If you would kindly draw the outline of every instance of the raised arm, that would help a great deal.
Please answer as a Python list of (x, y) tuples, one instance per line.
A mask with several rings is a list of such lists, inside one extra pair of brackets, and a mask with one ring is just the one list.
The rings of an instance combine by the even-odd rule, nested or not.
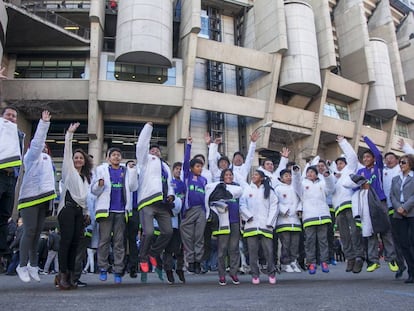
[(209, 167), (210, 172), (212, 173), (213, 179), (214, 180), (218, 177), (216, 176), (220, 176), (220, 171), (217, 164), (217, 160), (218, 146), (221, 142), (221, 138), (216, 138), (214, 142), (210, 144), (208, 157)]
[(278, 167), (277, 168), (273, 175), (274, 176), (277, 178), (279, 178), (280, 174), (281, 171), (286, 168), (286, 166), (289, 160), (288, 158), (290, 153), (290, 151), (287, 147), (283, 147), (282, 149), (281, 156)]
[(71, 171), (72, 171), (76, 170), (72, 159), (72, 152), (73, 154), (72, 147), (72, 142), (74, 133), (80, 125), (79, 121), (75, 123), (71, 123), (66, 133), (65, 138), (64, 152), (62, 168), (62, 179), (65, 180)]
[(186, 181), (189, 175), (190, 171), (190, 161), (192, 142), (192, 138), (190, 137), (188, 137), (186, 143), (186, 147), (184, 155), (183, 168), (182, 170), (184, 175), (184, 180)]
[(414, 148), (405, 142), (404, 139), (400, 138), (398, 141), (398, 144), (401, 150), (406, 154), (414, 154)]
[(250, 135), (250, 141), (248, 153), (247, 153), (244, 165), (245, 167), (246, 174), (246, 178), (251, 168), (254, 158), (254, 156), (256, 148), (256, 142), (260, 136), (260, 134), (257, 130)]
[(149, 147), (152, 133), (153, 129), (153, 123), (151, 122), (147, 122), (141, 131), (137, 141), (136, 150), (137, 165), (140, 169), (146, 165), (148, 159)]
[(37, 160), (41, 154), (44, 148), (47, 135), (50, 124), (51, 115), (50, 115), (49, 111), (45, 110), (42, 113), (42, 117), (39, 122), (34, 136), (30, 144), (30, 148), (28, 150), (25, 156), (25, 161), (29, 161), (29, 162)]
[(358, 157), (355, 151), (349, 143), (344, 137), (345, 136), (337, 136), (337, 141), (341, 149), (345, 155), (347, 162), (347, 167), (354, 172), (358, 169), (358, 166), (359, 162)]
[(368, 146), (371, 151), (373, 152), (375, 159), (376, 164), (378, 168), (383, 169), (384, 166), (382, 154), (377, 147), (367, 136), (363, 136), (363, 138), (365, 142)]

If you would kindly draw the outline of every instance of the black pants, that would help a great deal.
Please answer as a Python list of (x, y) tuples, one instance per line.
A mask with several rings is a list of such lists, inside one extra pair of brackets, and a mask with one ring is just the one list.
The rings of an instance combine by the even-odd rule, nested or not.
[(396, 235), (395, 239), (399, 241), (403, 255), (408, 267), (408, 272), (409, 276), (414, 276), (414, 216), (409, 218), (405, 218), (399, 219), (393, 218), (393, 226), (397, 235)]
[(69, 204), (64, 207), (60, 212), (58, 218), (60, 228), (61, 238), (58, 256), (59, 260), (59, 268), (60, 272), (66, 273), (69, 271), (74, 271), (75, 267), (75, 263), (78, 245), (79, 245), (80, 236), (82, 232), (83, 224), (83, 217), (82, 208), (76, 205)]
[(87, 236), (84, 235), (84, 230), (82, 230), (80, 236), (79, 243), (77, 248), (75, 261), (74, 276), (75, 274), (74, 280), (77, 281), (80, 279), (83, 269), (83, 265), (86, 260), (87, 254), (87, 248), (90, 247), (91, 241), (91, 237)]
[(126, 234), (128, 246), (129, 253), (128, 260), (128, 265), (130, 269), (133, 268), (136, 270), (138, 266), (138, 256), (137, 237), (139, 229), (139, 213), (137, 209), (133, 209), (132, 214), (132, 215), (128, 220), (128, 222), (126, 228), (127, 234)]
[(0, 170), (0, 252), (7, 250), (8, 221), (12, 214), (15, 193), (16, 179), (14, 175), (10, 175), (3, 170)]

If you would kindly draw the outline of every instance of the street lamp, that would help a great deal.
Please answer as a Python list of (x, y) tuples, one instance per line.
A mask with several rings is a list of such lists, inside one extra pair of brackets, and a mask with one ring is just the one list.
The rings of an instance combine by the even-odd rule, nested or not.
[(253, 132), (255, 132), (260, 129), (262, 128), (271, 127), (273, 124), (274, 123), (270, 121), (270, 122), (265, 123), (256, 128)]

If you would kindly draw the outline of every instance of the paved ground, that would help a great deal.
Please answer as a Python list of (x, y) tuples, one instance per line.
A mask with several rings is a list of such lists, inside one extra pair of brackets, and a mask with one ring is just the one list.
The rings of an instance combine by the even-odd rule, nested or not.
[(31, 310), (41, 311), (46, 310), (91, 310), (95, 311), (154, 310), (158, 311), (167, 310), (179, 311), (184, 310), (215, 310), (219, 311), (230, 310), (284, 310), (351, 310), (355, 311), (406, 310), (414, 310), (414, 284), (404, 284), (402, 280), (395, 280), (393, 275), (383, 263), (381, 268), (373, 273), (362, 272), (358, 275), (344, 272), (345, 264), (331, 265), (331, 273), (325, 274), (319, 270), (313, 277), (307, 273), (284, 273), (278, 276), (277, 285), (268, 284), (266, 276), (261, 275), (261, 285), (251, 285), (249, 275), (241, 275), (241, 285), (219, 286), (217, 274), (211, 272), (204, 275), (186, 275), (187, 284), (169, 285), (160, 281), (155, 274), (149, 274), (148, 284), (140, 284), (139, 279), (131, 279), (126, 276), (122, 285), (115, 285), (111, 274), (106, 282), (99, 281), (97, 275), (91, 274), (83, 275), (82, 280), (88, 283), (88, 287), (64, 292), (53, 287), (53, 276), (41, 276), (41, 283), (22, 283), (17, 277), (0, 275), (0, 310), (22, 311)]

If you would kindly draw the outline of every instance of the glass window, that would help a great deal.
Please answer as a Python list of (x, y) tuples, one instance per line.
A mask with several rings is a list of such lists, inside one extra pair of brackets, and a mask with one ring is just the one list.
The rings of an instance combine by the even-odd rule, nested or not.
[(409, 138), (408, 129), (408, 128), (407, 124), (399, 121), (397, 121), (395, 129), (395, 134), (397, 135), (405, 138)]
[(76, 78), (78, 79), (83, 77), (85, 70), (85, 60), (81, 59), (74, 60), (70, 59), (60, 59), (60, 57), (45, 56), (43, 57), (39, 57), (35, 59), (17, 59), (16, 63), (15, 78), (62, 78), (67, 79)]
[(363, 125), (381, 130), (382, 130), (382, 119), (378, 117), (367, 114), (365, 114), (364, 121), (363, 120)]
[(349, 116), (348, 107), (346, 106), (341, 105), (333, 103), (327, 102), (324, 106), (324, 115), (327, 116), (338, 119), (348, 120), (350, 119)]
[(201, 14), (201, 29), (198, 35), (200, 37), (204, 38), (209, 39), (209, 18), (206, 11), (202, 9)]

